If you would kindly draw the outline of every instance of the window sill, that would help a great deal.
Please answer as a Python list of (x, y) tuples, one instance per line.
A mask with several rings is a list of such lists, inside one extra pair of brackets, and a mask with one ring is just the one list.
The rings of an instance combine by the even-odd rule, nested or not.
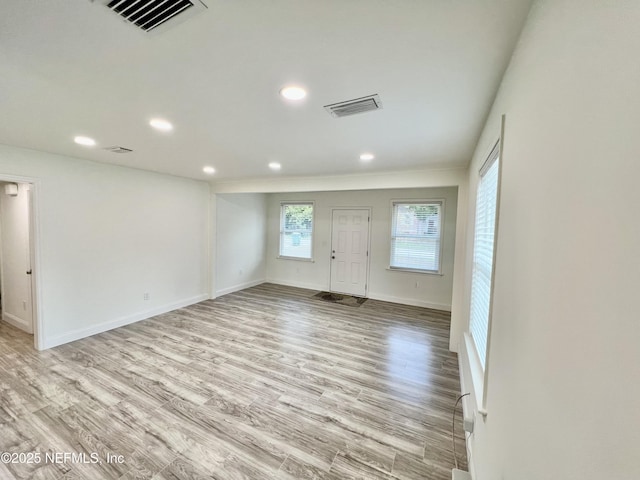
[(300, 261), (305, 262), (314, 263), (314, 259), (312, 258), (291, 257), (288, 256), (278, 256), (275, 258), (282, 260), (289, 260)]
[(444, 276), (444, 274), (440, 272), (434, 271), (421, 270), (417, 269), (401, 268), (391, 267), (387, 267), (386, 270), (395, 272), (410, 273), (426, 275), (440, 276)]

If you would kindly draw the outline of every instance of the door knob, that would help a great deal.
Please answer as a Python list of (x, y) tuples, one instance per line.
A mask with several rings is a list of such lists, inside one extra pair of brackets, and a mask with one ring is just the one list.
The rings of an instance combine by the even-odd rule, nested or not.
[(26, 272), (27, 275), (31, 275), (32, 274), (32, 270), (31, 269), (27, 271)]

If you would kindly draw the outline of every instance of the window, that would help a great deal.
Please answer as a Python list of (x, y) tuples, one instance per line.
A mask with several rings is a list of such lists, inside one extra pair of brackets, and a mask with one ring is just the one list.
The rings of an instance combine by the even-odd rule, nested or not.
[(442, 236), (442, 217), (443, 201), (408, 202), (402, 201), (393, 201), (390, 268), (423, 272), (440, 273), (441, 240)]
[(300, 203), (281, 203), (281, 209), (280, 232), (280, 257), (288, 258), (312, 260), (313, 220), (314, 203), (310, 202), (302, 202)]
[(492, 285), (493, 263), (495, 244), (494, 240), (496, 227), (498, 196), (499, 168), (499, 148), (497, 144), (496, 146), (480, 171), (480, 179), (477, 194), (474, 245), (470, 318), (470, 330), (482, 367), (485, 368), (489, 328)]

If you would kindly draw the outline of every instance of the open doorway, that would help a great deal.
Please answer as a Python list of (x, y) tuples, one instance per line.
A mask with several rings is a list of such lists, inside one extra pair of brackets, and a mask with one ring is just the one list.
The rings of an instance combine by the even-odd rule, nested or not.
[(37, 349), (40, 344), (37, 334), (37, 311), (35, 297), (36, 288), (34, 278), (35, 248), (33, 204), (34, 184), (26, 181), (18, 181), (0, 176), (0, 309), (2, 321), (6, 322), (23, 331), (34, 336), (34, 345)]

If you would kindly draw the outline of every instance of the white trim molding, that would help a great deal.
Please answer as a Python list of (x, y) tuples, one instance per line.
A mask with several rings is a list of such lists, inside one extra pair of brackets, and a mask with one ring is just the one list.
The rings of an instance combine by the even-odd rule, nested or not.
[(330, 286), (320, 284), (300, 282), (295, 282), (283, 281), (276, 279), (271, 278), (271, 279), (268, 278), (265, 283), (270, 283), (279, 285), (299, 288), (317, 291), (329, 291)]
[(0, 180), (9, 182), (22, 183), (30, 185), (29, 218), (29, 247), (32, 275), (31, 274), (32, 302), (32, 324), (30, 333), (34, 334), (34, 347), (38, 350), (42, 350), (46, 348), (44, 345), (44, 312), (42, 306), (42, 293), (40, 287), (40, 273), (41, 257), (40, 246), (41, 242), (40, 237), (40, 213), (39, 196), (41, 181), (39, 177), (34, 177), (0, 173)]
[(261, 285), (267, 281), (263, 279), (247, 282), (229, 287), (216, 291), (216, 298), (232, 293), (239, 291), (259, 285)]
[(368, 298), (387, 302), (420, 307), (437, 310), (448, 312), (451, 312), (451, 304), (446, 304), (434, 303), (410, 298), (406, 298), (383, 294), (379, 294), (374, 292), (369, 292)]
[(486, 415), (485, 407), (483, 403), (484, 395), (484, 382), (485, 374), (472, 338), (468, 332), (464, 332), (462, 343), (459, 350), (462, 357), (461, 383), (463, 379), (466, 384), (461, 385), (463, 390), (467, 389), (464, 393), (470, 391), (473, 402), (474, 411)]
[(33, 330), (31, 325), (27, 321), (7, 312), (2, 312), (2, 320), (11, 325), (30, 334), (33, 334)]
[(210, 298), (207, 293), (196, 296), (141, 312), (136, 314), (105, 322), (90, 327), (75, 330), (53, 337), (44, 339), (43, 349), (51, 348), (104, 332), (110, 330), (124, 326), (181, 308), (201, 302)]

